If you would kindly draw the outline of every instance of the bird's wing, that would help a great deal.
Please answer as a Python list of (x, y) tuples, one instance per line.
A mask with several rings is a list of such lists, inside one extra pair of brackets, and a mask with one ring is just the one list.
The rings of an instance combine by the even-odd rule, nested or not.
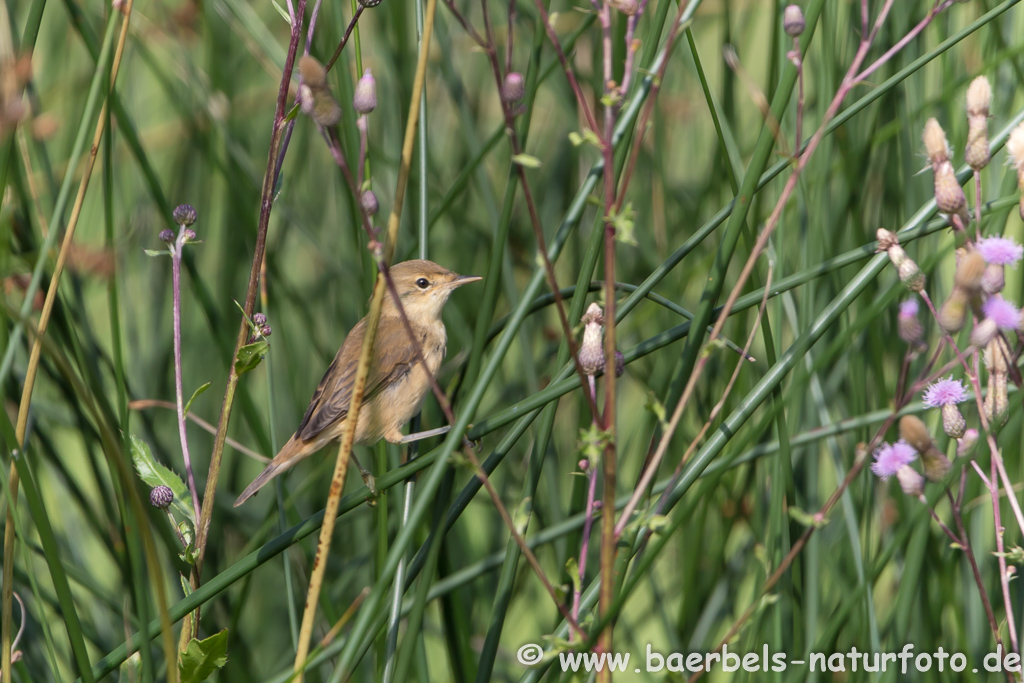
[[(304, 441), (312, 439), (348, 414), (353, 385), (366, 327), (365, 317), (352, 329), (314, 393), (306, 412), (296, 432), (296, 436)], [(403, 324), (395, 319), (391, 324), (380, 324), (375, 342), (375, 357), (367, 378), (363, 399), (364, 403), (409, 372), (416, 360), (416, 355)]]

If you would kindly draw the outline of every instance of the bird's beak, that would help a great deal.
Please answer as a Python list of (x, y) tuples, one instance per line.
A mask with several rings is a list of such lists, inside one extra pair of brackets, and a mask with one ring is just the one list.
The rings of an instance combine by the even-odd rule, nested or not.
[(478, 281), (483, 279), (479, 276), (462, 275), (458, 275), (449, 283), (452, 288), (456, 287), (473, 282)]

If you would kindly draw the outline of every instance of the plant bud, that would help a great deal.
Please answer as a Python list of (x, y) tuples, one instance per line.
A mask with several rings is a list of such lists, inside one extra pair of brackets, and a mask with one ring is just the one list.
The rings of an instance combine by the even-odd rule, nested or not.
[(969, 294), (977, 293), (980, 289), (986, 266), (984, 258), (977, 251), (971, 251), (964, 254), (957, 266), (955, 277), (955, 286), (963, 289)]
[(949, 145), (944, 132), (941, 126), (935, 118), (931, 118), (926, 122), (923, 136), (923, 140), (928, 158), (934, 169), (940, 164), (949, 160)]
[(965, 155), (966, 160), (973, 170), (978, 171), (985, 167), (990, 159), (990, 153), (987, 132), (987, 123), (992, 95), (991, 87), (987, 79), (982, 75), (973, 80), (968, 89), (966, 98), (969, 129)]
[(266, 324), (261, 327), (261, 333), (263, 337), (267, 337), (271, 336), (272, 332), (272, 327), (268, 324)]
[(990, 295), (997, 294), (1002, 291), (1005, 285), (1005, 266), (997, 264), (988, 264), (982, 279), (981, 285), (984, 292)]
[(984, 347), (995, 337), (998, 332), (998, 325), (992, 318), (985, 318), (972, 329), (970, 337), (970, 343), (979, 348)]
[(918, 305), (916, 299), (908, 299), (900, 304), (897, 322), (898, 334), (903, 341), (909, 344), (914, 344), (922, 338), (923, 334), (923, 328), (917, 317), (918, 311)]
[(958, 441), (957, 454), (958, 457), (965, 457), (969, 455), (973, 449), (979, 437), (978, 431), (972, 428), (966, 430), (962, 436)]
[(174, 233), (170, 228), (160, 231), (159, 236), (160, 241), (165, 243), (169, 243), (173, 242), (175, 238)]
[(160, 485), (150, 490), (150, 502), (153, 507), (160, 509), (165, 509), (170, 506), (174, 498), (173, 492), (168, 486)]
[(193, 225), (197, 219), (197, 212), (191, 205), (185, 204), (181, 204), (174, 209), (173, 214), (173, 218), (178, 225), (186, 227)]
[(897, 270), (900, 280), (908, 290), (919, 293), (924, 290), (926, 280), (925, 276), (915, 261), (907, 257), (900, 265)]
[(952, 464), (948, 458), (936, 448), (933, 445), (929, 450), (922, 453), (921, 458), (925, 478), (933, 483), (942, 481), (949, 473), (952, 468)]
[(506, 75), (502, 89), (502, 96), (505, 101), (511, 103), (519, 102), (524, 97), (525, 91), (525, 83), (524, 78), (521, 73), (512, 71)]
[(257, 326), (264, 326), (267, 322), (267, 318), (265, 314), (261, 312), (253, 313), (252, 320), (253, 324)]
[(639, 5), (638, 0), (611, 0), (611, 5), (620, 12), (628, 16), (632, 16), (636, 15), (639, 9)]
[(920, 453), (926, 453), (929, 449), (933, 448), (933, 441), (923, 421), (913, 415), (905, 415), (900, 419), (899, 426), (899, 431), (901, 438), (912, 446)]
[(184, 242), (194, 242), (197, 238), (195, 231), (190, 228), (185, 228), (183, 231)]
[(353, 99), (353, 105), (356, 111), (361, 114), (369, 114), (377, 107), (377, 99), (375, 81), (371, 73), (369, 68), (366, 68), (363, 75), (359, 80), (356, 86)]
[(1008, 151), (1009, 163), (1016, 171), (1018, 178), (1018, 187), (1022, 194), (1020, 202), (1020, 216), (1024, 221), (1024, 122), (1016, 126), (1011, 133), (1006, 145)]
[(605, 367), (605, 360), (602, 345), (602, 339), (603, 312), (598, 304), (592, 303), (580, 321), (585, 325), (583, 340), (578, 353), (578, 357), (581, 367), (587, 375), (594, 376)]
[(802, 34), (805, 28), (805, 20), (801, 9), (798, 5), (792, 4), (785, 7), (783, 18), (783, 27), (786, 34), (794, 38)]
[(904, 465), (897, 471), (896, 475), (902, 490), (907, 496), (918, 497), (924, 493), (924, 485), (925, 481), (924, 477), (913, 468), (908, 465)]
[(963, 218), (966, 211), (966, 196), (956, 177), (952, 164), (948, 160), (939, 163), (935, 169), (934, 182), (934, 188), (936, 203), (941, 212), (959, 215)]
[(964, 435), (966, 426), (966, 421), (956, 405), (951, 403), (941, 406), (941, 412), (944, 432), (951, 438), (958, 439)]
[(309, 55), (303, 55), (299, 60), (299, 71), (303, 82), (314, 89), (327, 87), (326, 71), (322, 64), (316, 59)]
[(367, 216), (372, 216), (376, 214), (379, 208), (378, 200), (375, 194), (372, 190), (364, 190), (360, 197), (360, 204), (363, 211)]
[(968, 89), (966, 97), (967, 111), (969, 116), (977, 116), (988, 117), (989, 113), (992, 96), (992, 90), (988, 80), (985, 76), (978, 76), (971, 83)]
[(968, 298), (967, 294), (962, 289), (957, 287), (950, 294), (939, 310), (937, 318), (940, 327), (947, 332), (952, 334), (960, 331), (965, 324)]
[(892, 247), (900, 245), (899, 244), (898, 236), (893, 232), (883, 228), (878, 228), (876, 232), (876, 238), (879, 244), (878, 243), (877, 251), (889, 251)]

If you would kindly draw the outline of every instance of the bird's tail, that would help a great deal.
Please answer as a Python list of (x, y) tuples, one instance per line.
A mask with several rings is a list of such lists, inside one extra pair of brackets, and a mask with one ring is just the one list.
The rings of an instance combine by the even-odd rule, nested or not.
[(277, 454), (270, 463), (253, 481), (234, 502), (234, 507), (238, 507), (255, 494), (266, 484), (271, 480), (289, 469), (300, 460), (311, 452), (309, 444), (299, 440), (293, 436)]

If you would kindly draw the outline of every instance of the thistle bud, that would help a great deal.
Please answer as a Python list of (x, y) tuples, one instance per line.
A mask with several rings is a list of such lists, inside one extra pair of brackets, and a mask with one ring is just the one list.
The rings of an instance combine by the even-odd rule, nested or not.
[(879, 243), (877, 249), (878, 252), (884, 251), (888, 252), (892, 247), (900, 245), (899, 244), (898, 236), (893, 232), (883, 228), (878, 228), (876, 232), (876, 238)]
[(191, 205), (185, 204), (181, 204), (174, 209), (172, 216), (176, 223), (181, 226), (187, 227), (193, 225), (197, 219), (197, 212)]
[(617, 10), (627, 16), (632, 16), (636, 15), (639, 9), (639, 4), (638, 0), (611, 0), (611, 5)]
[(966, 196), (956, 177), (952, 164), (948, 160), (940, 163), (935, 167), (934, 180), (934, 192), (937, 206), (940, 211), (952, 215), (958, 215), (964, 220), (966, 216)]
[(925, 481), (924, 477), (913, 468), (908, 465), (904, 465), (897, 471), (896, 476), (903, 491), (906, 495), (914, 497), (921, 496), (924, 492), (924, 485)]
[(299, 71), (303, 82), (314, 89), (327, 87), (326, 71), (322, 64), (316, 59), (309, 55), (303, 55), (299, 61)]
[(160, 509), (165, 509), (170, 506), (173, 501), (174, 497), (173, 491), (169, 487), (164, 485), (160, 485), (150, 490), (150, 502), (153, 507)]
[(1020, 216), (1024, 221), (1024, 122), (1016, 126), (1011, 132), (1006, 145), (1008, 152), (1009, 162), (1016, 172), (1018, 179), (1018, 187), (1022, 194), (1020, 202)]
[(261, 328), (261, 334), (263, 337), (267, 337), (271, 336), (272, 332), (272, 327), (268, 324), (264, 324)]
[(973, 170), (978, 171), (985, 167), (990, 159), (990, 153), (987, 132), (987, 122), (992, 95), (991, 87), (987, 79), (982, 75), (973, 80), (967, 91), (967, 106), (969, 130), (965, 154), (966, 160)]
[(590, 464), (588, 459), (583, 458), (578, 461), (578, 465), (579, 469), (585, 472), (589, 469)]
[(502, 89), (502, 96), (505, 101), (511, 103), (519, 102), (524, 97), (525, 91), (525, 82), (521, 73), (512, 71), (506, 75)]
[(948, 458), (934, 446), (922, 453), (921, 458), (925, 478), (933, 483), (942, 481), (949, 473), (952, 468), (952, 464)]
[(998, 332), (998, 326), (995, 320), (989, 318), (985, 318), (972, 329), (970, 337), (970, 343), (976, 347), (980, 348), (985, 346), (995, 337)]
[(253, 313), (252, 320), (253, 324), (259, 327), (264, 326), (267, 322), (267, 318), (265, 314), (261, 312)]
[(964, 254), (957, 266), (954, 283), (956, 287), (964, 289), (969, 294), (979, 293), (986, 268), (985, 259), (976, 251), (971, 251)]
[(376, 108), (377, 104), (376, 85), (369, 68), (364, 70), (364, 74), (359, 80), (356, 86), (353, 99), (353, 105), (356, 111), (360, 114), (369, 114)]
[(879, 229), (877, 233), (879, 244), (878, 249), (886, 251), (891, 261), (896, 268), (900, 280), (910, 291), (919, 292), (923, 291), (925, 284), (925, 276), (916, 263), (910, 258), (899, 244), (896, 235), (884, 229)]
[(966, 457), (971, 453), (979, 437), (978, 431), (972, 428), (966, 430), (962, 436), (958, 439), (957, 456), (960, 457)]
[(941, 412), (944, 432), (951, 438), (958, 439), (964, 435), (966, 426), (966, 421), (956, 405), (951, 403), (941, 406)]
[(899, 426), (899, 432), (902, 439), (908, 443), (916, 450), (920, 453), (925, 453), (930, 449), (934, 447), (932, 439), (923, 421), (913, 415), (905, 415), (900, 419)]
[(161, 242), (168, 243), (173, 242), (175, 238), (174, 233), (170, 228), (160, 231), (158, 236)]
[(981, 285), (983, 290), (990, 295), (997, 294), (1002, 291), (1005, 285), (1005, 271), (1003, 265), (995, 264), (988, 264), (986, 268), (983, 276)]
[(937, 168), (940, 164), (949, 160), (949, 145), (944, 132), (941, 126), (935, 118), (931, 118), (926, 122), (923, 136), (923, 140), (928, 158), (933, 168)]
[(584, 334), (582, 343), (578, 353), (579, 362), (585, 373), (590, 376), (596, 375), (605, 366), (605, 360), (602, 345), (603, 312), (598, 304), (592, 303), (580, 321), (584, 324)]
[(945, 331), (951, 334), (960, 331), (965, 324), (968, 300), (966, 292), (960, 288), (954, 288), (947, 299), (939, 309), (937, 319), (940, 326)]
[(918, 304), (916, 299), (907, 299), (900, 304), (897, 322), (898, 334), (903, 341), (909, 344), (914, 344), (922, 338), (923, 334), (923, 329), (921, 324), (917, 317), (918, 313)]
[(368, 216), (373, 216), (378, 212), (379, 206), (377, 198), (375, 194), (372, 190), (364, 190), (360, 197), (360, 203), (362, 211)]
[(792, 4), (785, 8), (783, 16), (783, 28), (787, 35), (795, 38), (802, 34), (805, 28), (805, 20), (801, 9), (798, 5)]

